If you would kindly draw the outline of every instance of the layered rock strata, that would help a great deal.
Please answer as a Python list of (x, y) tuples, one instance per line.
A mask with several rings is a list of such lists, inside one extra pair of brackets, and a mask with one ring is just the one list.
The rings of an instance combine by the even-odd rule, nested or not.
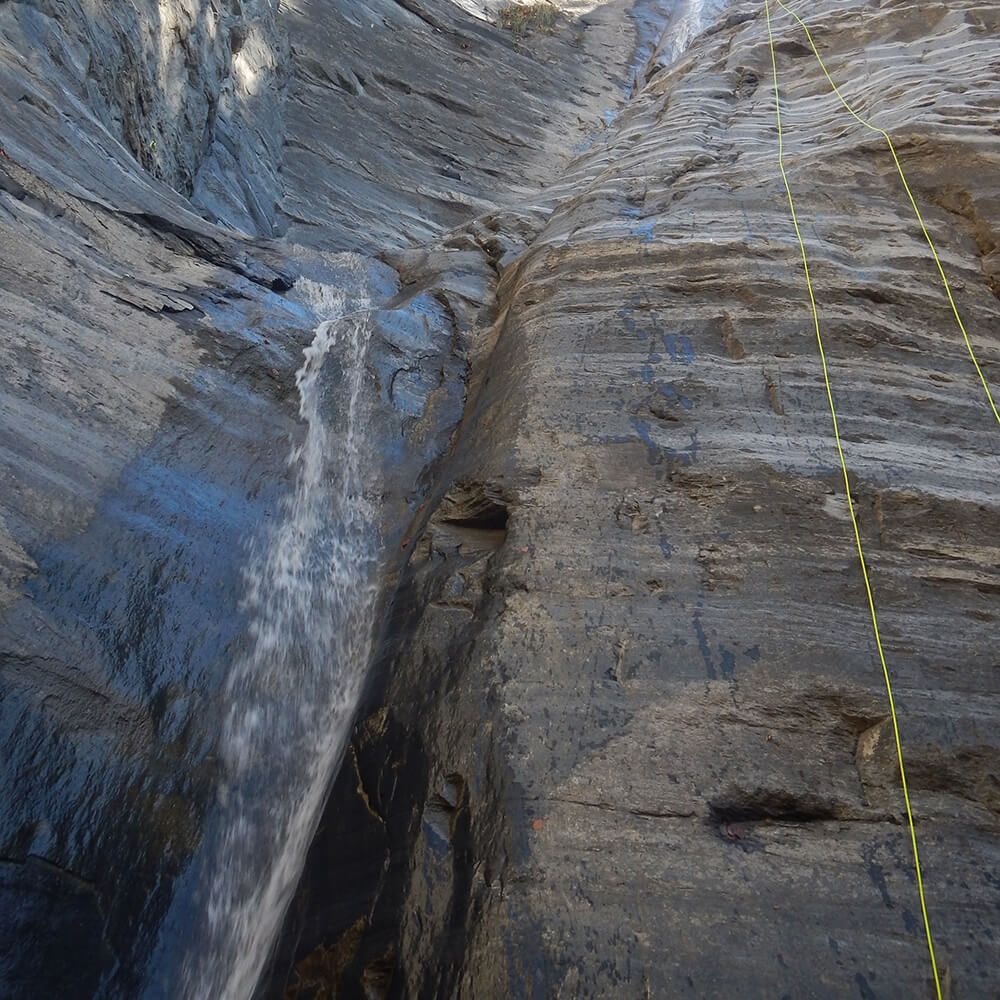
[[(653, 57), (644, 83), (601, 143), (574, 162), (548, 191), (525, 247), (503, 264), (497, 322), (481, 337), (465, 424), (397, 599), (399, 639), (384, 700), (360, 727), (335, 802), (364, 794), (366, 828), (384, 852), (368, 911), (355, 913), (340, 937), (314, 938), (291, 974), (292, 997), (339, 976), (349, 996), (394, 968), (399, 996), (923, 996), (933, 991), (887, 702), (845, 497), (803, 275), (778, 168), (770, 53), (763, 6), (739, 4), (669, 67)], [(931, 922), (944, 991), (976, 997), (995, 991), (998, 875), (997, 617), (998, 429), (886, 146), (843, 112), (791, 17), (773, 10), (788, 169), (812, 270), (852, 488), (896, 698)], [(990, 384), (998, 385), (996, 12), (967, 3), (813, 5), (805, 12), (830, 70), (853, 102), (892, 134)], [(332, 814), (312, 870), (332, 864), (345, 835)]]

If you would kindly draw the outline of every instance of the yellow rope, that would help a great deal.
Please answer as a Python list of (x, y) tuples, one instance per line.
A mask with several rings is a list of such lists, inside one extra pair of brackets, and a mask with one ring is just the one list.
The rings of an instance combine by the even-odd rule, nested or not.
[(794, 18), (803, 30), (822, 71), (836, 96), (847, 111), (865, 128), (880, 135), (885, 139), (913, 211), (933, 256), (955, 319), (964, 339), (970, 358), (983, 387), (996, 420), (1000, 423), (1000, 413), (979, 362), (953, 296), (952, 290), (934, 243), (925, 223), (907, 180), (892, 140), (888, 132), (861, 116), (845, 98), (826, 67), (807, 24), (781, 0), (776, 0), (779, 6)]
[(918, 892), (937, 998), (941, 1000), (942, 994), (929, 919), (926, 904), (915, 828), (905, 771), (901, 740), (891, 681), (881, 639), (876, 610), (851, 491), (849, 478), (832, 390), (828, 366), (821, 333), (817, 304), (812, 284), (805, 246), (797, 218), (793, 197), (784, 164), (784, 153), (777, 66), (771, 20), (769, 0), (765, 0), (765, 8), (774, 82), (775, 110), (778, 139), (778, 163), (785, 189), (793, 226), (800, 250), (834, 434), (843, 478), (846, 498), (852, 525), (876, 643), (887, 693), (902, 788), (912, 847)]

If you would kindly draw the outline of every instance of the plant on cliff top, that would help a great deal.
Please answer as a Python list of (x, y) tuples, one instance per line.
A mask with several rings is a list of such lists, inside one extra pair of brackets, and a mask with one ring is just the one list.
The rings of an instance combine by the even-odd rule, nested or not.
[(504, 2), (497, 11), (497, 24), (517, 35), (525, 35), (535, 31), (551, 31), (557, 22), (558, 10), (553, 3), (545, 2), (523, 3), (512, 2)]

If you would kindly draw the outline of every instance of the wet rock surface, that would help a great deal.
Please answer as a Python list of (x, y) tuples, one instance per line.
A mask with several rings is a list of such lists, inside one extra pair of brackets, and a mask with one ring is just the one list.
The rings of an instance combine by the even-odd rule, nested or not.
[[(295, 281), (343, 282), (333, 251), (361, 254), (374, 332), (369, 372), (384, 493), (385, 580), (371, 681), (261, 996), (927, 995), (930, 981), (892, 737), (798, 257), (778, 172), (766, 23), (757, 4), (731, 5), (677, 62), (666, 9), (595, 8), (565, 8), (553, 33), (518, 40), (449, 2), (201, 4), (2, 4), (0, 82), (11, 114), (0, 121), (0, 276), (4, 363), (0, 538), (0, 734), (5, 801), (0, 820), (0, 930), (20, 947), (0, 968), (5, 996), (168, 995), (151, 954), (189, 918), (185, 877), (214, 797), (222, 684), (248, 629), (241, 603), (247, 539), (279, 511), (298, 423), (294, 373), (319, 317), (296, 296)], [(774, 10), (787, 165), (810, 257), (852, 486), (894, 683), (938, 961), (953, 996), (992, 995), (1000, 870), (997, 721), (997, 430), (886, 148), (842, 112), (790, 17)], [(894, 138), (991, 386), (997, 370), (997, 19), (990, 9), (955, 3), (816, 5), (806, 13), (835, 79)]]
[[(4, 369), (0, 536), (0, 731), (4, 800), (0, 821), (0, 926), (18, 948), (0, 967), (4, 996), (173, 996), (177, 986), (164, 967), (193, 922), (199, 892), (191, 877), (220, 778), (218, 742), (227, 673), (247, 643), (245, 568), (249, 542), (277, 517), (290, 486), (289, 453), (302, 436), (294, 375), (320, 316), (294, 288), (301, 278), (338, 287), (347, 279), (335, 253), (360, 248), (355, 267), (374, 306), (368, 384), (377, 401), (371, 431), (382, 465), (385, 546), (396, 554), (462, 413), (469, 345), (479, 314), (490, 315), (495, 265), (475, 234), (458, 244), (419, 249), (413, 243), (535, 185), (623, 93), (609, 53), (628, 52), (624, 4), (596, 14), (588, 39), (567, 12), (552, 37), (518, 41), (450, 3), (416, 6), (205, 4), (182, 0), (164, 4), (5, 4), (0, 11), (0, 83), (9, 112), (0, 123), (0, 274)], [(374, 81), (363, 95), (337, 89), (340, 62)], [(448, 95), (466, 73), (485, 108), (458, 107)], [(546, 129), (559, 103), (559, 131)]]

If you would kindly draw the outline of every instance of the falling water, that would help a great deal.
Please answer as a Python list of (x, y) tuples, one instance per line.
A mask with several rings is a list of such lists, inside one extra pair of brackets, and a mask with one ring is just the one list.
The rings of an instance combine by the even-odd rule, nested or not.
[(628, 96), (633, 97), (646, 83), (657, 69), (662, 70), (680, 59), (698, 36), (705, 32), (728, 6), (732, 0), (636, 0), (630, 11), (636, 34), (636, 42), (629, 73)]
[(697, 37), (705, 31), (728, 4), (729, 0), (681, 0), (677, 7), (668, 27), (670, 42), (666, 52), (666, 63), (679, 59)]
[[(206, 863), (201, 867), (204, 926), (184, 961), (182, 996), (203, 1000), (248, 1000), (267, 960), (303, 866), (332, 775), (347, 740), (372, 643), (376, 553), (375, 510), (365, 495), (373, 493), (366, 431), (370, 415), (365, 363), (369, 332), (369, 302), (339, 290), (303, 280), (297, 286), (324, 321), (319, 324), (296, 377), (305, 436), (289, 457), (295, 483), (276, 524), (254, 545), (245, 574), (245, 607), (250, 623), (249, 650), (235, 663), (225, 691), (226, 715), (221, 735), (221, 755), (225, 769)], [(339, 258), (337, 264), (357, 272), (350, 258)]]

